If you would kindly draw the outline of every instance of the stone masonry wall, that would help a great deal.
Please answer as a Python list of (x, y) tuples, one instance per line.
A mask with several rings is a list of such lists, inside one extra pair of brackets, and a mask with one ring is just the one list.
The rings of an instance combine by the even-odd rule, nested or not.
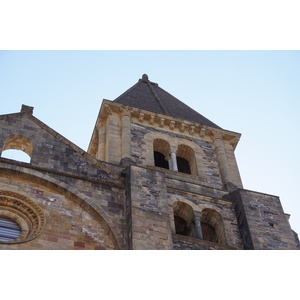
[(254, 249), (258, 250), (269, 249), (273, 249), (277, 250), (282, 249), (297, 249), (297, 245), (293, 233), (282, 208), (279, 198), (274, 196), (241, 189), (231, 193), (230, 198), (234, 203), (242, 238), (244, 243), (245, 249)]
[(114, 182), (114, 181), (109, 178), (104, 170), (97, 166), (97, 161), (90, 156), (84, 151), (35, 118), (29, 115), (20, 113), (18, 114), (8, 115), (0, 117), (0, 124), (1, 128), (0, 135), (0, 151), (1, 153), (6, 141), (13, 135), (23, 136), (32, 142), (31, 165), (43, 168), (48, 168), (63, 172), (71, 175), (88, 176), (93, 179)]
[(114, 249), (115, 247), (106, 230), (102, 225), (98, 217), (87, 211), (71, 199), (50, 190), (37, 184), (31, 184), (14, 179), (4, 178), (0, 178), (0, 191), (12, 192), (26, 197), (32, 201), (41, 208), (45, 218), (45, 225), (40, 235), (32, 240), (22, 243), (11, 244), (5, 243), (0, 243), (0, 249), (13, 250), (19, 249), (26, 250), (44, 250), (70, 250), (75, 249), (84, 250), (97, 250)]
[(175, 141), (179, 139), (184, 140), (190, 143), (191, 142), (198, 146), (202, 149), (203, 153), (203, 157), (197, 157), (200, 159), (203, 166), (204, 170), (198, 170), (199, 173), (204, 174), (205, 180), (208, 184), (212, 184), (217, 186), (222, 187), (221, 177), (220, 177), (218, 165), (212, 143), (177, 133), (159, 130), (151, 127), (143, 126), (132, 123), (131, 125), (132, 145), (132, 157), (133, 161), (137, 164), (146, 166), (147, 164), (145, 149), (145, 147), (149, 147), (146, 149), (153, 152), (153, 144), (145, 145), (145, 135), (149, 133), (155, 132), (166, 135)]
[[(98, 219), (111, 241), (114, 241), (114, 248), (119, 248), (124, 249), (126, 242), (124, 216), (125, 184), (123, 179), (120, 173), (122, 168), (113, 165), (113, 171), (101, 163), (41, 122), (29, 114), (25, 113), (17, 113), (19, 114), (6, 115), (0, 116), (0, 153), (11, 136), (20, 136), (31, 143), (31, 163), (26, 163), (0, 158), (0, 182), (6, 178), (10, 179), (12, 183), (17, 180), (33, 186), (23, 191), (18, 185), (21, 194), (26, 196), (28, 192), (28, 198), (32, 199), (31, 190), (40, 190), (43, 195), (49, 189), (54, 193), (69, 200), (63, 201), (75, 201), (79, 207), (85, 208), (87, 212), (95, 211)], [(44, 207), (49, 209), (57, 203), (52, 204)], [(66, 222), (66, 217), (62, 217), (61, 222)], [(107, 248), (112, 249), (111, 245), (107, 243)], [(77, 214), (78, 210), (74, 208), (74, 214)], [(79, 226), (84, 226), (78, 221)], [(19, 148), (23, 148), (21, 144)]]
[(185, 236), (181, 235), (173, 234), (173, 249), (176, 250), (234, 250), (237, 248), (233, 248), (225, 245), (222, 245), (214, 243)]
[(147, 250), (156, 249), (160, 250), (165, 249), (172, 250), (172, 243), (170, 223), (168, 203), (167, 199), (165, 178), (163, 173), (158, 172), (135, 166), (129, 166), (130, 169), (128, 173), (128, 180), (130, 181), (131, 189), (128, 201), (131, 203), (132, 233), (132, 249)]
[[(242, 249), (243, 247), (238, 225), (233, 205), (230, 201), (222, 199), (225, 194), (223, 190), (218, 190), (190, 182), (186, 182), (173, 178), (169, 178), (169, 173), (167, 176), (167, 183), (169, 207), (172, 230), (173, 235), (175, 232), (175, 225), (173, 219), (173, 206), (177, 201), (186, 203), (192, 207), (195, 212), (202, 212), (203, 210), (208, 208), (217, 211), (222, 216), (222, 220), (224, 227), (224, 231), (226, 242), (223, 246), (228, 246), (237, 249)], [(208, 246), (212, 248), (212, 245)]]

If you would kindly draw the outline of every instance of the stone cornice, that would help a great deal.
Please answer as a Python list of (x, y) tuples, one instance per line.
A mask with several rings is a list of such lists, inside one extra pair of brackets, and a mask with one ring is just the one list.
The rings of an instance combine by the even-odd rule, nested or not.
[(188, 121), (152, 112), (133, 107), (127, 106), (104, 99), (101, 108), (99, 116), (96, 125), (97, 129), (100, 124), (100, 119), (106, 119), (109, 114), (113, 113), (117, 113), (123, 115), (125, 114), (131, 117), (132, 122), (145, 125), (159, 129), (169, 131), (173, 131), (190, 136), (194, 138), (198, 138), (205, 139), (212, 142), (213, 136), (222, 136), (223, 141), (228, 143), (232, 145), (233, 149), (235, 149), (240, 138), (241, 134), (239, 133), (221, 129), (218, 129), (201, 124), (197, 123), (193, 123)]

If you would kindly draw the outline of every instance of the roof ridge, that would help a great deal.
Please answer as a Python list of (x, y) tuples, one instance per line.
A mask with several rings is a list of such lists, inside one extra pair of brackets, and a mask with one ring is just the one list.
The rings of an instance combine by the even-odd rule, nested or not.
[(146, 74), (143, 74), (142, 79), (142, 81), (146, 82), (151, 91), (155, 98), (158, 103), (164, 112), (165, 114), (170, 115), (171, 115), (167, 109), (163, 104), (160, 98), (151, 85), (151, 83)]

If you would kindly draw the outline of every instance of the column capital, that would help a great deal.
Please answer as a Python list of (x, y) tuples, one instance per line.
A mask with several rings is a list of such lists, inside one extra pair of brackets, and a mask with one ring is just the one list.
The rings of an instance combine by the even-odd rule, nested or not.
[(200, 212), (194, 211), (194, 218), (197, 219), (201, 220), (202, 212)]
[(217, 131), (212, 131), (211, 135), (213, 139), (213, 140), (218, 139), (219, 139), (223, 140), (223, 136), (224, 136), (221, 132)]
[(110, 106), (108, 104), (104, 104), (104, 109), (107, 114), (111, 115), (112, 114), (112, 110)]
[(177, 152), (177, 148), (179, 148), (175, 145), (176, 146), (172, 145), (170, 147), (170, 153), (175, 153), (176, 155)]
[(121, 118), (124, 118), (122, 117), (126, 116), (130, 118), (131, 118), (131, 111), (126, 110), (122, 110), (121, 113)]

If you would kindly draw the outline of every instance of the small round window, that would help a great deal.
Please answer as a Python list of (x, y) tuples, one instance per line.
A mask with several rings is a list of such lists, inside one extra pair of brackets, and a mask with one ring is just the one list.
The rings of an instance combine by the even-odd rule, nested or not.
[(4, 216), (0, 216), (0, 241), (5, 242), (14, 240), (18, 238), (21, 234), (22, 230), (20, 226), (15, 221), (10, 218)]

